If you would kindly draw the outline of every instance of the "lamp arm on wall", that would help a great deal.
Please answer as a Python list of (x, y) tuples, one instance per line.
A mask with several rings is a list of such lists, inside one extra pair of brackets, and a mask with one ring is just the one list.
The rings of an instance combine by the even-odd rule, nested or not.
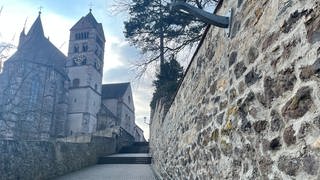
[(221, 16), (209, 13), (201, 9), (194, 7), (191, 5), (182, 1), (178, 1), (173, 1), (170, 6), (171, 6), (172, 9), (186, 11), (187, 13), (192, 15), (196, 17), (200, 20), (204, 22), (218, 27), (225, 28), (230, 28), (229, 26), (231, 18), (232, 17)]

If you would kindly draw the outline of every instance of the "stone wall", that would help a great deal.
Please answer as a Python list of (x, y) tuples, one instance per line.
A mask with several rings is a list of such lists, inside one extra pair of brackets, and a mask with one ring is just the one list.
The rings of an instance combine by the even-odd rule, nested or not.
[(66, 174), (97, 163), (98, 157), (116, 153), (124, 146), (128, 146), (134, 143), (134, 139), (130, 134), (120, 127), (118, 126), (113, 128), (109, 128), (102, 131), (98, 131), (92, 134), (87, 134), (64, 137), (65, 138), (58, 138), (53, 141), (34, 141), (16, 140), (0, 139), (0, 180), (4, 179), (7, 180), (16, 180), (20, 179), (27, 180), (36, 180), (49, 179)]
[(119, 127), (117, 134), (117, 151), (121, 150), (122, 147), (129, 146), (133, 144), (135, 140), (133, 136), (131, 134), (121, 127)]
[(150, 144), (153, 158), (153, 166), (164, 179), (288, 179), (292, 178), (303, 179), (315, 179), (319, 176), (320, 120), (320, 70), (320, 4), (318, 0), (263, 0), (259, 1), (247, 0), (232, 0), (223, 2), (217, 13), (223, 15), (231, 8), (235, 9), (231, 38), (227, 38), (223, 29), (212, 27), (208, 28), (204, 38), (200, 44), (187, 71), (180, 88), (168, 113), (164, 116), (161, 107), (157, 109), (152, 119)]
[(97, 157), (104, 155), (115, 153), (116, 149), (116, 142), (114, 138), (97, 137), (93, 137), (90, 143), (81, 143), (59, 142), (37, 141), (26, 141), (4, 140), (0, 140), (0, 179), (13, 180), (17, 180), (21, 179), (26, 180), (36, 180), (49, 179), (92, 165), (96, 164), (97, 160)]

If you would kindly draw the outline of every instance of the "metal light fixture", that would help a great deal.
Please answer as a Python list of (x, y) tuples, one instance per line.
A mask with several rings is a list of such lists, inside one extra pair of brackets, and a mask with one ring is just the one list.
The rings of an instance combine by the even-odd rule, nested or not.
[(172, 1), (171, 5), (170, 3), (171, 9), (177, 10), (181, 12), (189, 14), (198, 18), (199, 20), (212, 25), (223, 28), (228, 28), (228, 36), (230, 31), (232, 18), (232, 10), (229, 10), (227, 16), (221, 16), (210, 13), (203, 10), (195, 7), (185, 2), (185, 0), (172, 0)]

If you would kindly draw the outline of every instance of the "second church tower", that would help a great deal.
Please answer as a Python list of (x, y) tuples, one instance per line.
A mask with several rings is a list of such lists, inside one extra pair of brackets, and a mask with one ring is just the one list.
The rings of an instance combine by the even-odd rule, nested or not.
[(96, 115), (100, 109), (101, 99), (101, 89), (103, 69), (105, 39), (102, 24), (97, 22), (90, 10), (90, 11), (86, 16), (81, 18), (70, 30), (69, 48), (68, 52), (67, 69), (68, 75), (70, 79), (69, 100), (69, 114), (68, 114), (70, 134), (75, 132), (80, 133), (90, 133), (96, 130), (97, 119)]

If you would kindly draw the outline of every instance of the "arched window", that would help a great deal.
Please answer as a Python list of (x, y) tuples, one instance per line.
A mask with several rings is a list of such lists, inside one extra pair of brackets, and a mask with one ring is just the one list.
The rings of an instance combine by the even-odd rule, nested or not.
[(74, 78), (72, 85), (73, 83), (73, 87), (79, 87), (80, 83), (80, 80), (76, 78), (75, 80)]
[(76, 41), (77, 40), (88, 39), (89, 37), (89, 32), (79, 32), (81, 33), (76, 33), (75, 36)]
[(40, 87), (40, 79), (37, 77), (35, 77), (31, 83), (31, 87), (29, 103), (30, 107), (31, 107), (37, 103), (39, 97)]
[[(19, 64), (17, 71), (19, 75), (22, 75), (24, 71), (24, 64), (20, 63), (22, 64)], [(0, 66), (1, 68), (1, 64)]]
[(83, 43), (82, 50), (82, 52), (87, 52), (88, 50), (88, 44), (87, 43)]
[(99, 53), (99, 49), (97, 45), (96, 45), (95, 49), (95, 53), (98, 57)]
[(55, 71), (53, 70), (50, 71), (50, 76), (49, 77), (50, 81), (54, 81), (55, 79)]
[(79, 45), (77, 43), (74, 47), (74, 53), (78, 53), (79, 51)]

